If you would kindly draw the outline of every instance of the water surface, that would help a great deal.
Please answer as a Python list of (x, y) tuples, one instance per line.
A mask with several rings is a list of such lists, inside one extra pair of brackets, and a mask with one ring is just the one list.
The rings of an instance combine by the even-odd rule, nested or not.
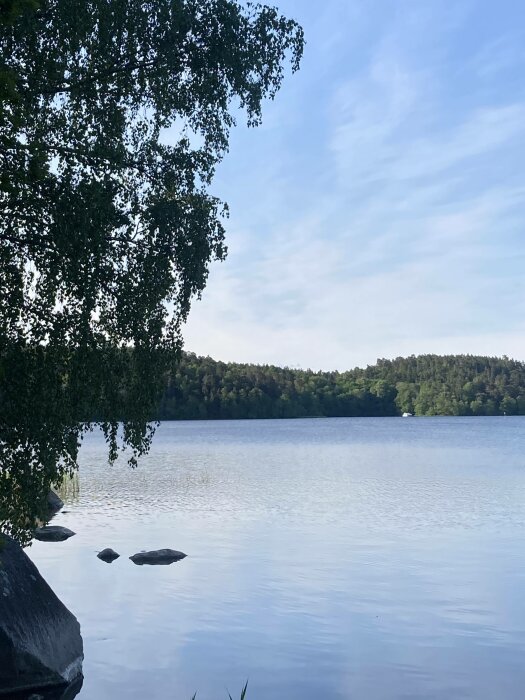
[[(525, 675), (525, 418), (339, 419), (163, 423), (150, 453), (133, 472), (124, 462), (108, 467), (102, 437), (91, 434), (82, 448), (79, 492), (72, 492), (65, 510), (54, 521), (79, 533), (63, 544), (36, 542), (28, 551), (44, 576), (81, 623), (85, 647), (85, 679), (79, 700), (176, 699), (221, 700), (237, 693), (249, 677), (248, 700), (354, 700), (433, 699), (511, 700), (524, 697)], [(182, 549), (189, 557), (168, 567), (137, 567), (127, 558), (142, 549)], [(110, 566), (96, 559), (96, 551), (111, 546), (123, 556)]]

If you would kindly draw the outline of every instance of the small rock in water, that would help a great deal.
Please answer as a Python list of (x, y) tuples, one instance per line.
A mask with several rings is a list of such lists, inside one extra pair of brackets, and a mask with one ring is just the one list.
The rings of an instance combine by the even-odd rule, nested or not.
[(60, 526), (45, 526), (36, 529), (34, 533), (35, 539), (42, 541), (55, 542), (63, 541), (77, 534), (67, 528)]
[(160, 550), (145, 552), (141, 552), (129, 557), (136, 565), (169, 565), (186, 557), (187, 555), (179, 551), (168, 549), (162, 549)]
[(110, 548), (106, 548), (97, 554), (97, 557), (107, 563), (111, 563), (115, 560), (121, 556), (117, 552)]

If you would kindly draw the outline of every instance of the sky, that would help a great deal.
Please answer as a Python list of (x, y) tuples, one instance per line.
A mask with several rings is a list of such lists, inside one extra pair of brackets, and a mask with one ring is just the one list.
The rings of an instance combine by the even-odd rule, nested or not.
[(303, 24), (307, 43), (300, 72), (287, 77), (275, 101), (265, 103), (262, 126), (249, 130), (241, 113), (231, 137), (230, 151), (219, 168), (211, 191), (229, 203), (231, 214), (227, 226), (228, 259), (212, 265), (208, 284), (201, 301), (195, 301), (184, 333), (186, 349), (215, 359), (327, 370), (342, 370), (374, 363), (376, 359), (427, 353), (505, 355), (525, 361), (525, 4), (511, 0), (437, 0), (275, 0), (281, 11)]

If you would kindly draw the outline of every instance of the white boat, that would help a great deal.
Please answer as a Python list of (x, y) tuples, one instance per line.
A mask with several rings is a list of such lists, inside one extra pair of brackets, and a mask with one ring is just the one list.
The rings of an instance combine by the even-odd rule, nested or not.
[(403, 418), (413, 417), (413, 414), (408, 412), (404, 412), (402, 415)]

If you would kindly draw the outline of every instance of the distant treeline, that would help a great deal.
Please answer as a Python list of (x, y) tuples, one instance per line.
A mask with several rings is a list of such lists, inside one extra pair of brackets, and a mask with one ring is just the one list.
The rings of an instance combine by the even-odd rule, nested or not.
[(447, 356), (426, 355), (378, 361), (374, 366), (342, 372), (317, 372), (260, 365), (226, 363), (186, 353), (172, 369), (158, 413), (159, 419), (215, 419), (371, 416), (394, 416), (407, 412), (419, 415), (507, 415), (525, 414), (525, 363), (503, 358), (478, 357), (469, 355)]

